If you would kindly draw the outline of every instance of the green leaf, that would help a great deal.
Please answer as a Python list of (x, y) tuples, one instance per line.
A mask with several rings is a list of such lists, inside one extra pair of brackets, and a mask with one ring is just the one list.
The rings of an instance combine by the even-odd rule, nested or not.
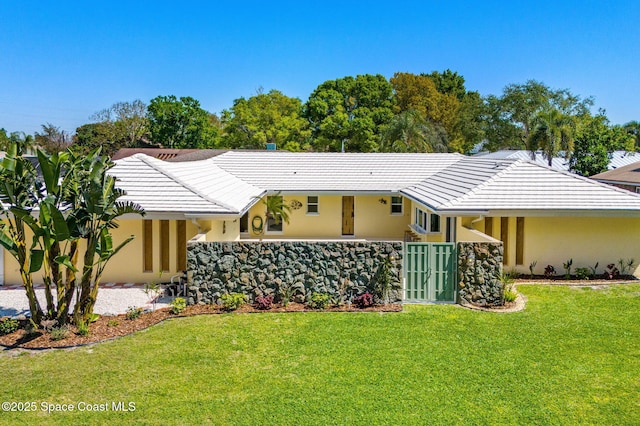
[(56, 263), (63, 265), (69, 269), (76, 273), (79, 271), (71, 261), (70, 257), (67, 255), (61, 255), (59, 256), (58, 256), (54, 259)]
[(8, 251), (13, 255), (16, 256), (18, 247), (17, 246), (13, 239), (3, 230), (0, 234), (0, 245), (1, 245)]
[(31, 260), (30, 264), (29, 273), (33, 273), (38, 271), (41, 269), (43, 262), (44, 258), (44, 254), (45, 254), (43, 250), (31, 250), (31, 256), (30, 260)]

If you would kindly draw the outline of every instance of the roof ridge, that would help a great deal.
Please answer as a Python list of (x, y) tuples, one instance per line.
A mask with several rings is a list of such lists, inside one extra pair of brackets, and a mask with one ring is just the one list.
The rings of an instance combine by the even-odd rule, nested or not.
[[(142, 161), (150, 167), (174, 181), (193, 193), (207, 201), (232, 211), (236, 211), (237, 209), (227, 204), (214, 199), (193, 186), (185, 182), (180, 178), (174, 174), (164, 169), (158, 164), (153, 164), (161, 161), (142, 153), (132, 156)], [(226, 173), (231, 174), (218, 167), (215, 163), (214, 166), (222, 170)], [(235, 178), (237, 177), (231, 175)]]
[[(490, 183), (499, 177), (505, 174), (510, 170), (514, 168), (519, 163), (529, 162), (528, 160), (526, 161), (519, 159), (503, 159), (505, 160), (491, 159), (494, 160), (498, 160), (496, 162), (502, 161), (511, 162), (509, 166), (495, 174), (488, 179), (475, 186), (470, 190), (466, 192), (461, 196), (452, 199), (441, 205), (440, 208), (451, 208), (456, 203), (469, 198), (481, 189), (485, 187)], [(485, 162), (489, 162), (490, 159), (484, 159)]]

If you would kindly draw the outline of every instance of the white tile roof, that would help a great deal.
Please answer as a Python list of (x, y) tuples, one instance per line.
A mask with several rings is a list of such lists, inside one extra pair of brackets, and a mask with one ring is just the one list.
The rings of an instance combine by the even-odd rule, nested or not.
[(155, 159), (143, 154), (138, 154), (116, 161), (110, 173), (118, 178), (117, 186), (127, 192), (123, 200), (132, 201), (139, 204), (148, 212), (195, 213), (204, 215), (237, 214), (257, 201), (256, 197), (261, 196), (265, 191), (251, 185), (229, 174), (208, 160), (184, 163), (170, 163)]
[[(536, 151), (535, 160), (532, 160), (531, 152), (527, 150), (500, 150), (493, 152), (479, 152), (473, 156), (488, 159), (508, 159), (533, 161), (541, 165), (548, 166), (548, 161), (541, 151)], [(613, 151), (609, 160), (608, 166), (608, 170), (612, 170), (632, 163), (640, 161), (640, 153), (624, 151)], [(565, 171), (569, 171), (569, 161), (561, 156), (557, 156), (552, 159), (552, 168), (558, 170)]]
[(344, 193), (380, 193), (399, 192), (441, 213), (465, 213), (519, 211), (523, 214), (548, 214), (564, 212), (596, 215), (629, 212), (640, 215), (640, 196), (565, 172), (561, 172), (529, 161), (464, 156), (456, 154), (381, 154), (257, 152), (229, 152), (206, 160), (180, 163), (168, 163), (140, 154), (118, 161), (111, 172), (119, 178), (118, 186), (127, 191), (127, 199), (139, 203), (148, 211), (199, 214), (238, 214), (257, 201), (255, 197), (267, 192)]
[(458, 154), (408, 154), (386, 153), (294, 153), (281, 151), (265, 152), (235, 152), (231, 151), (211, 159), (218, 166), (241, 179), (255, 186), (272, 191), (297, 192), (359, 192), (363, 191), (382, 192), (393, 192), (424, 179), (464, 158)]

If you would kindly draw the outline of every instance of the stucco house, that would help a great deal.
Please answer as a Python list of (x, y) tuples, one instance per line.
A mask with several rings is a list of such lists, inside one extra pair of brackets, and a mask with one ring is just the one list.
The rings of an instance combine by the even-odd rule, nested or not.
[[(536, 262), (535, 273), (541, 274), (548, 263), (560, 269), (563, 262), (572, 257), (574, 267), (599, 265), (599, 274), (607, 264), (622, 258), (640, 260), (640, 195), (524, 160), (469, 157), (457, 154), (325, 153), (293, 153), (277, 151), (247, 152), (228, 151), (204, 160), (167, 162), (142, 154), (121, 158), (110, 172), (118, 178), (118, 186), (127, 192), (126, 199), (140, 204), (147, 212), (145, 217), (123, 218), (113, 235), (116, 241), (133, 234), (136, 238), (115, 257), (104, 273), (104, 281), (127, 282), (157, 281), (161, 272), (165, 280), (186, 268), (187, 241), (289, 240), (367, 240), (440, 242), (499, 241), (504, 242), (504, 266), (528, 273), (530, 263)], [(289, 223), (279, 223), (265, 216), (264, 198), (280, 195), (292, 209)], [(5, 283), (20, 282), (17, 266), (10, 256), (4, 255), (2, 277)]]

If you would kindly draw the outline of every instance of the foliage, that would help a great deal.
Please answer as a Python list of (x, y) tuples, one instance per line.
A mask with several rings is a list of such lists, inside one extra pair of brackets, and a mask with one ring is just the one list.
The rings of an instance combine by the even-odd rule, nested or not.
[(517, 298), (518, 293), (517, 292), (514, 285), (511, 285), (503, 289), (503, 299), (505, 303), (510, 303), (514, 302)]
[(210, 119), (210, 114), (200, 107), (200, 102), (190, 97), (182, 97), (177, 99), (174, 95), (168, 96), (159, 96), (151, 100), (147, 110), (147, 116), (149, 120), (149, 131), (152, 142), (166, 148), (215, 148), (219, 142), (219, 130)]
[(94, 122), (78, 127), (73, 138), (73, 147), (81, 152), (88, 152), (100, 146), (105, 154), (111, 156), (120, 148), (139, 146), (148, 136), (149, 122), (146, 116), (147, 105), (139, 99), (132, 102), (119, 102), (94, 114), (91, 118)]
[(50, 123), (41, 125), (42, 133), (35, 132), (34, 143), (46, 152), (50, 154), (61, 152), (67, 149), (72, 141), (71, 136), (65, 131)]
[(595, 262), (597, 263), (592, 267), (590, 267), (591, 272), (593, 277), (595, 278), (597, 275), (597, 269), (599, 265), (599, 262)]
[(125, 318), (128, 320), (134, 320), (138, 318), (142, 315), (143, 311), (143, 309), (139, 307), (130, 306), (127, 310), (125, 314)]
[(640, 121), (631, 121), (624, 124), (623, 128), (626, 133), (631, 136), (634, 142), (634, 147), (633, 151), (640, 150)]
[(571, 259), (569, 259), (565, 262), (563, 263), (563, 267), (565, 270), (565, 278), (568, 279), (571, 277), (571, 272), (573, 261), (572, 257)]
[(79, 334), (81, 336), (88, 336), (89, 334), (89, 327), (88, 322), (80, 321), (77, 325), (77, 334)]
[(617, 278), (620, 274), (620, 273), (618, 269), (614, 263), (609, 263), (611, 264), (608, 264), (605, 270), (605, 278), (609, 280)]
[(390, 303), (391, 296), (393, 292), (401, 289), (402, 288), (401, 284), (394, 279), (392, 271), (392, 261), (389, 257), (385, 257), (381, 262), (373, 278), (373, 283), (372, 292), (375, 298), (387, 304)]
[(635, 263), (635, 259), (626, 259), (626, 260), (622, 258), (618, 260), (618, 264), (620, 273), (622, 276), (626, 276), (633, 271), (633, 267)]
[(268, 295), (266, 296), (262, 296), (255, 299), (256, 304), (256, 308), (262, 310), (268, 310), (272, 308), (272, 305), (274, 300), (274, 296), (272, 295)]
[(4, 128), (0, 128), (0, 151), (9, 151), (11, 144), (17, 144), (20, 146), (22, 146), (26, 153), (31, 152), (34, 147), (34, 138), (30, 135), (28, 135), (23, 132), (11, 132), (8, 136)]
[(553, 265), (547, 265), (544, 270), (544, 276), (547, 278), (551, 277), (556, 275), (556, 271)]
[(247, 298), (244, 294), (240, 293), (228, 293), (222, 295), (220, 299), (222, 302), (223, 306), (226, 310), (231, 311), (236, 310), (246, 303)]
[(8, 318), (1, 319), (0, 322), (0, 335), (10, 334), (18, 329), (19, 325), (18, 321), (14, 319), (10, 318), (6, 317)]
[(292, 283), (286, 282), (286, 280), (282, 280), (277, 286), (277, 292), (278, 298), (280, 302), (285, 308), (289, 303), (294, 295), (299, 294), (304, 294), (304, 285), (302, 284), (296, 285)]
[(147, 296), (152, 304), (154, 312), (156, 307), (158, 300), (164, 291), (158, 283), (154, 281), (154, 282), (144, 284), (144, 292)]
[(236, 99), (230, 110), (223, 111), (222, 116), (225, 133), (222, 140), (222, 146), (235, 149), (241, 148), (262, 149), (269, 143), (276, 144), (278, 148), (290, 151), (308, 150), (311, 133), (308, 127), (308, 121), (302, 117), (302, 104), (299, 99), (286, 96), (279, 91), (273, 90), (266, 94), (261, 92), (247, 99), (243, 98)]
[(374, 299), (373, 295), (367, 292), (367, 293), (362, 294), (354, 298), (353, 302), (357, 307), (362, 309), (365, 308), (370, 307), (374, 305)]
[[(555, 90), (535, 80), (529, 80), (523, 84), (510, 84), (505, 87), (500, 97), (489, 95), (485, 101), (485, 133), (488, 143), (485, 147), (491, 151), (499, 149), (528, 149), (532, 150), (542, 143), (551, 153), (557, 145), (562, 145), (557, 138), (558, 128), (564, 126), (565, 118), (572, 119), (588, 116), (594, 101), (590, 98), (582, 99), (566, 89)], [(532, 139), (534, 131), (539, 134)]]
[[(92, 313), (103, 271), (110, 260), (118, 251), (132, 240), (132, 236), (114, 247), (110, 230), (117, 227), (117, 219), (124, 214), (134, 213), (143, 214), (141, 208), (135, 204), (118, 202), (124, 191), (115, 188), (115, 178), (106, 173), (112, 165), (108, 158), (101, 156), (99, 150), (86, 155), (77, 155), (70, 150), (49, 156), (39, 150), (37, 154), (38, 165), (43, 177), (39, 179), (32, 164), (21, 155), (22, 148), (14, 144), (0, 164), (0, 171), (2, 200), (8, 207), (1, 212), (5, 220), (0, 226), (0, 244), (18, 261), (21, 276), (29, 302), (32, 317), (38, 324), (45, 315), (34, 293), (32, 275), (41, 270), (45, 286), (46, 316), (63, 324), (67, 322), (72, 298), (76, 292), (78, 296), (74, 311), (75, 322), (88, 320)], [(78, 266), (79, 246), (85, 247), (81, 267)], [(34, 238), (27, 239), (26, 228), (32, 232)]]
[(120, 324), (118, 320), (114, 319), (110, 319), (107, 323), (107, 326), (112, 327), (116, 327)]
[(51, 340), (57, 341), (66, 338), (69, 331), (68, 327), (65, 325), (60, 325), (62, 326), (58, 326), (52, 327), (50, 331), (49, 330)]
[(531, 279), (533, 279), (534, 275), (534, 270), (537, 264), (537, 261), (532, 261), (529, 266), (530, 276)]
[(533, 153), (541, 150), (547, 159), (549, 166), (552, 166), (552, 159), (562, 151), (569, 152), (573, 151), (574, 136), (576, 123), (574, 117), (562, 113), (558, 108), (548, 107), (537, 113), (531, 122), (532, 126), (531, 132), (527, 141), (527, 148)]
[(309, 298), (307, 304), (310, 308), (315, 309), (323, 310), (327, 308), (330, 302), (330, 295), (325, 293), (321, 293), (313, 292)]
[(383, 128), (393, 116), (394, 99), (391, 85), (384, 76), (367, 74), (326, 81), (318, 86), (312, 93), (304, 107), (304, 116), (308, 119), (313, 139), (313, 148), (317, 151), (326, 151), (339, 152), (343, 149), (349, 152), (377, 152)]
[(267, 196), (263, 199), (263, 204), (265, 207), (267, 219), (272, 218), (276, 224), (279, 224), (283, 221), (288, 224), (289, 222), (289, 213), (291, 212), (291, 208), (289, 204), (285, 203), (284, 199), (285, 198), (281, 196), (281, 192), (277, 192), (276, 194)]
[(579, 267), (575, 269), (575, 274), (578, 280), (588, 280), (592, 278), (592, 276), (591, 269), (586, 267)]
[(388, 125), (384, 129), (381, 140), (380, 151), (387, 152), (447, 152), (447, 140), (446, 133), (442, 127), (436, 124), (428, 122), (415, 110), (404, 111), (392, 118)]
[(173, 300), (172, 300), (170, 304), (171, 308), (170, 309), (171, 313), (177, 315), (183, 312), (186, 308), (186, 301), (183, 297), (178, 297)]

